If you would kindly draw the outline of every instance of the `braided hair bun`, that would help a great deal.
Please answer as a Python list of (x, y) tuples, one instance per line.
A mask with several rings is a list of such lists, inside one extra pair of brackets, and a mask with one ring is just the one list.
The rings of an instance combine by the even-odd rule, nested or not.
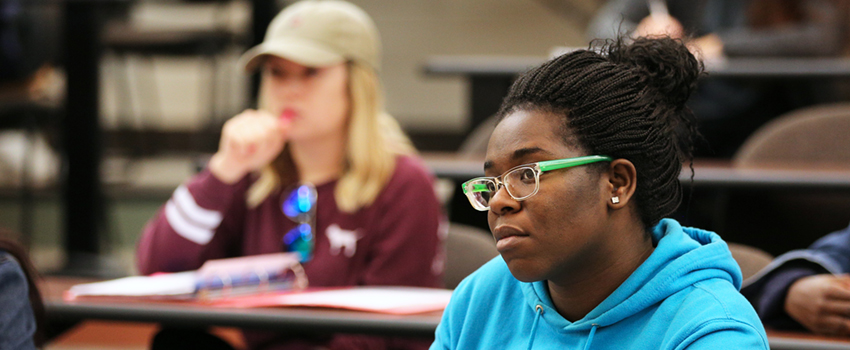
[(630, 45), (621, 40), (608, 41), (600, 50), (579, 50), (555, 58), (523, 74), (513, 84), (498, 113), (499, 119), (517, 110), (543, 110), (563, 117), (563, 124), (559, 131), (565, 144), (579, 147), (588, 153), (626, 159), (635, 165), (637, 172), (637, 188), (634, 196), (641, 219), (646, 227), (652, 227), (663, 217), (672, 213), (682, 202), (682, 190), (678, 178), (683, 163), (692, 160), (694, 138), (698, 135), (692, 114), (685, 103), (696, 88), (698, 78), (702, 73), (702, 65), (688, 50), (681, 41), (665, 37), (637, 38)]
[(637, 39), (630, 45), (624, 45), (620, 42), (607, 46), (607, 54), (611, 63), (633, 66), (640, 70), (645, 76), (645, 82), (656, 89), (660, 98), (668, 100), (672, 106), (683, 106), (697, 87), (697, 81), (701, 74), (703, 69), (702, 65), (680, 41), (665, 37), (651, 39), (642, 37)]

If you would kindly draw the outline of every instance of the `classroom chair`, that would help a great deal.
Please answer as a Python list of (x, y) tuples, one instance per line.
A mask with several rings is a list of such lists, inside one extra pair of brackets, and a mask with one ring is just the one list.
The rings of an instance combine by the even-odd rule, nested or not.
[(446, 260), (444, 280), (446, 288), (453, 289), (467, 276), (484, 264), (499, 254), (495, 247), (495, 243), (490, 233), (482, 229), (476, 227), (455, 223), (450, 223), (446, 245)]
[(489, 139), (497, 123), (496, 115), (494, 115), (486, 119), (476, 126), (464, 140), (459, 147), (457, 156), (468, 159), (483, 159), (486, 154)]
[(818, 166), (850, 168), (850, 118), (850, 103), (837, 103), (803, 108), (792, 111), (773, 120), (760, 128), (748, 138), (734, 156), (733, 162), (736, 167), (780, 166)]
[(742, 272), (743, 280), (746, 280), (766, 266), (773, 260), (773, 256), (766, 252), (758, 248), (743, 244), (728, 242), (726, 242), (733, 257), (738, 264)]
[[(850, 221), (850, 192), (837, 190), (815, 190), (803, 188), (789, 188), (775, 191), (741, 188), (727, 198), (724, 211), (728, 216), (723, 236), (735, 241), (759, 247), (775, 255), (794, 249), (805, 248), (817, 239), (824, 235), (847, 226)], [(764, 125), (751, 135), (736, 153), (732, 161), (733, 166), (743, 170), (756, 167), (792, 171), (796, 169), (812, 169), (826, 171), (840, 169), (850, 169), (850, 103), (837, 103), (801, 108), (785, 114)]]

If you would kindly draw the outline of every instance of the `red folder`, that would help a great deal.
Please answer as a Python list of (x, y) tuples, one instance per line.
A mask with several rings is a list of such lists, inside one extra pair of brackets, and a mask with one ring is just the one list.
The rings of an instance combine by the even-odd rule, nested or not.
[(219, 298), (210, 301), (206, 304), (217, 307), (238, 308), (273, 307), (295, 306), (335, 308), (402, 315), (444, 310), (449, 301), (452, 291), (447, 289), (411, 287), (385, 286), (356, 286), (339, 288), (309, 289), (301, 291), (270, 293)]

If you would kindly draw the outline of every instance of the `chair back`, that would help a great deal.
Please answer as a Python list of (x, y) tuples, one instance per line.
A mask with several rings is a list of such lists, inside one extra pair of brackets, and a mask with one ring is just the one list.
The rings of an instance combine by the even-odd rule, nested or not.
[(495, 244), (489, 232), (476, 227), (455, 223), (451, 223), (449, 227), (449, 231), (446, 243), (447, 258), (444, 278), (445, 288), (454, 289), (463, 279), (484, 264), (499, 254), (495, 247)]
[(796, 165), (811, 166), (811, 165), (850, 168), (850, 103), (840, 103), (803, 108), (788, 113), (764, 125), (749, 137), (734, 156), (734, 165), (740, 167), (749, 167), (763, 165), (779, 165), (792, 166)]
[[(799, 189), (776, 190), (741, 189), (732, 193), (725, 208), (726, 228), (719, 233), (729, 240), (756, 246), (776, 256), (790, 250), (804, 248), (825, 234), (845, 227), (850, 219), (850, 191)], [(785, 114), (764, 125), (749, 137), (735, 155), (732, 162), (738, 168), (820, 169), (829, 170), (850, 168), (850, 103), (836, 103), (798, 109)]]
[(773, 256), (763, 250), (747, 245), (729, 242), (727, 242), (729, 249), (740, 268), (742, 273), (743, 279), (746, 280), (766, 266), (773, 260)]
[(474, 128), (468, 136), (464, 139), (457, 152), (460, 157), (470, 159), (483, 159), (486, 154), (489, 141), (489, 139), (497, 123), (497, 119), (495, 115), (489, 117)]

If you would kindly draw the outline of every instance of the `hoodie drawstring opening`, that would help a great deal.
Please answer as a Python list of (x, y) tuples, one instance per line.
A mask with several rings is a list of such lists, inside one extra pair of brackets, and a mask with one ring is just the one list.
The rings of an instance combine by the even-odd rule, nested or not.
[(593, 324), (589, 334), (587, 342), (584, 348), (584, 350), (589, 350), (591, 346), (593, 338), (598, 327), (598, 324)]
[(540, 317), (544, 312), (544, 310), (542, 306), (538, 304), (535, 308), (535, 317), (532, 326), (528, 343), (527, 348), (527, 350), (531, 350), (533, 346), (534, 341), (536, 332), (536, 330)]

